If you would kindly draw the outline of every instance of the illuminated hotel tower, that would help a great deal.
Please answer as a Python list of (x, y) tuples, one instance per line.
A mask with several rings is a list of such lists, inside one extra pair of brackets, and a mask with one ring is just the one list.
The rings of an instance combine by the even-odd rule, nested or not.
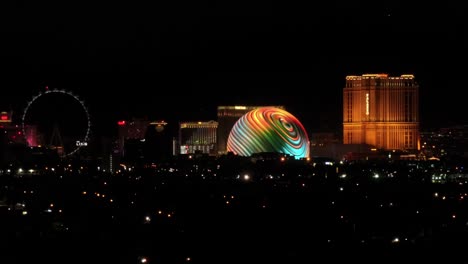
[(413, 75), (402, 75), (399, 77), (390, 77), (386, 74), (364, 74), (361, 76), (346, 76), (346, 85), (343, 92), (343, 140), (344, 144), (368, 144), (380, 149), (389, 150), (414, 150), (419, 149), (419, 87), (415, 80)]
[(181, 122), (179, 128), (179, 138), (180, 154), (192, 154), (198, 151), (205, 154), (216, 155), (216, 138), (217, 134), (218, 122), (212, 120), (207, 122)]

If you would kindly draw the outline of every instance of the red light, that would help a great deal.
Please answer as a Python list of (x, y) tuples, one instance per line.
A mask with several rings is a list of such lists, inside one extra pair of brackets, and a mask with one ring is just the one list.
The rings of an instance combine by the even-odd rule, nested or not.
[(0, 116), (1, 120), (8, 120), (8, 116), (7, 115), (2, 115), (1, 118)]
[(121, 120), (123, 121), (118, 121), (118, 125), (120, 126), (124, 126), (126, 124), (125, 120)]
[(20, 135), (23, 133), (20, 131), (18, 131), (17, 134)]

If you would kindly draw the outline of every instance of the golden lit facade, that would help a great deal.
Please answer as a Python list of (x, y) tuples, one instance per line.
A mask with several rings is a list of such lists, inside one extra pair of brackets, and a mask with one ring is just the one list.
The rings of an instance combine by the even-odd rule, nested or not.
[(383, 150), (415, 150), (419, 149), (419, 87), (413, 75), (402, 75), (399, 77), (390, 77), (386, 74), (365, 74), (361, 76), (346, 76), (346, 85), (343, 92), (343, 140), (344, 144), (367, 144)]
[(211, 155), (216, 155), (217, 130), (218, 126), (218, 122), (212, 120), (207, 122), (181, 122), (179, 125), (179, 138), (180, 154), (192, 154), (198, 152)]

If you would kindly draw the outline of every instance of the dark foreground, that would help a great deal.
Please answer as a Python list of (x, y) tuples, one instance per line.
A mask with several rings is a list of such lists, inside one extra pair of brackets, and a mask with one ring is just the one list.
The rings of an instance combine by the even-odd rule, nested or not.
[(0, 263), (274, 263), (333, 263), (337, 262), (370, 263), (406, 263), (411, 262), (468, 263), (468, 207), (466, 202), (468, 191), (463, 182), (433, 183), (420, 173), (413, 177), (390, 177), (367, 173), (359, 168), (332, 168), (316, 171), (317, 175), (300, 175), (293, 177), (274, 175), (262, 178), (242, 175), (238, 178), (224, 179), (203, 176), (138, 173), (92, 176), (55, 174), (23, 177), (2, 175), (3, 200), (0, 209), (0, 236), (2, 243), (0, 250)]

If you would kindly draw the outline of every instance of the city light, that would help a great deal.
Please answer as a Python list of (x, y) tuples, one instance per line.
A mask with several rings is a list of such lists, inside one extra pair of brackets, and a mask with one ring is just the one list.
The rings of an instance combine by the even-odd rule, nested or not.
[[(464, 109), (465, 66), (468, 17), (464, 1), (439, 2), (427, 1), (322, 2), (304, 1), (300, 3), (239, 1), (202, 3), (160, 2), (84, 3), (63, 1), (59, 4), (8, 2), (2, 16), (2, 90), (0, 101), (0, 232), (3, 242), (0, 264), (7, 263), (175, 263), (396, 263), (467, 263), (468, 231), (468, 116)], [(60, 84), (75, 91), (53, 87)], [(89, 109), (83, 100), (91, 100)]]
[(250, 111), (242, 116), (234, 125), (229, 135), (227, 143), (227, 150), (241, 156), (251, 156), (252, 154), (264, 152), (282, 153), (293, 156), (297, 159), (309, 157), (309, 141), (307, 133), (305, 129), (298, 119), (288, 112), (282, 109), (273, 107), (261, 107)]

